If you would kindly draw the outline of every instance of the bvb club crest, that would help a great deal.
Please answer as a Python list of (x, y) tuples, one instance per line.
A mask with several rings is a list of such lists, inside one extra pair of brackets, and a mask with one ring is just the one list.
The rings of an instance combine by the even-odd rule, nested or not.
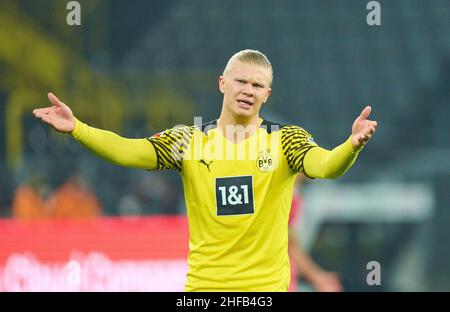
[(256, 161), (256, 165), (260, 171), (265, 172), (272, 171), (274, 168), (274, 160), (271, 154), (270, 153), (270, 149), (267, 149), (267, 151), (261, 151), (260, 150), (259, 155)]

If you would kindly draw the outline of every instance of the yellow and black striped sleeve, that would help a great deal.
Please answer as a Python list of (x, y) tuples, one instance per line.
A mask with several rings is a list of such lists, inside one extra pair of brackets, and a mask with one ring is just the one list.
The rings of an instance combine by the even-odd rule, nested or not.
[(183, 126), (185, 127), (177, 127), (166, 130), (147, 139), (152, 143), (155, 150), (157, 158), (157, 164), (155, 169), (160, 170), (168, 169), (173, 170), (182, 171), (182, 161), (184, 154), (188, 148), (193, 135), (194, 127)]
[(297, 126), (283, 126), (281, 129), (281, 139), (282, 149), (287, 161), (290, 168), (295, 172), (304, 172), (304, 159), (307, 152), (312, 148), (317, 146), (312, 137), (309, 133), (302, 128)]
[(283, 151), (289, 165), (294, 172), (302, 172), (307, 176), (311, 178), (318, 178), (331, 179), (336, 178), (344, 174), (354, 163), (359, 153), (363, 146), (353, 148), (351, 135), (345, 142), (331, 150), (324, 149), (316, 144), (310, 134), (299, 126), (285, 126), (281, 128), (281, 138)]

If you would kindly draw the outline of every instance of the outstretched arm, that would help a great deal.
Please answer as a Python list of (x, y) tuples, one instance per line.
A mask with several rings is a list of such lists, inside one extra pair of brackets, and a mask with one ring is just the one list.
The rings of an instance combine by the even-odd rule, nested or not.
[(316, 178), (336, 178), (342, 175), (352, 166), (356, 159), (359, 152), (368, 141), (369, 141), (376, 130), (377, 122), (373, 121), (367, 119), (371, 111), (371, 107), (367, 106), (355, 120), (352, 127), (352, 134), (347, 141), (330, 151), (319, 147), (315, 147), (311, 149), (306, 153), (304, 161), (304, 171), (309, 177)]
[(116, 164), (131, 167), (151, 170), (156, 168), (157, 164), (157, 157), (153, 145), (146, 139), (130, 139), (124, 138), (112, 132), (90, 127), (76, 119), (68, 106), (62, 102), (53, 94), (49, 92), (48, 97), (52, 105), (51, 107), (37, 109), (33, 110), (33, 114), (51, 126), (57, 131), (65, 133), (69, 133), (79, 142), (98, 155)]

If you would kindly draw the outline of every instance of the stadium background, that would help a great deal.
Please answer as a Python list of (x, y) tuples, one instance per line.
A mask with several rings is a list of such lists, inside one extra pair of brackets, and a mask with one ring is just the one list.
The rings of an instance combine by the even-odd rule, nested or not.
[[(340, 272), (346, 290), (361, 291), (450, 290), (450, 251), (448, 247), (450, 212), (450, 2), (446, 0), (381, 1), (381, 26), (367, 26), (367, 1), (217, 1), (142, 1), (96, 0), (80, 1), (82, 26), (67, 26), (67, 0), (22, 1), (0, 0), (0, 290), (49, 290), (38, 277), (59, 270), (62, 285), (75, 276), (74, 290), (128, 289), (93, 282), (92, 287), (77, 280), (77, 272), (89, 270), (89, 263), (110, 265), (116, 260), (137, 268), (129, 276), (142, 272), (155, 284), (165, 280), (154, 276), (169, 273), (175, 286), (186, 267), (183, 261), (187, 246), (184, 199), (180, 181), (176, 173), (148, 172), (116, 167), (92, 155), (67, 136), (57, 134), (31, 116), (31, 109), (48, 105), (45, 93), (52, 91), (71, 107), (77, 117), (91, 125), (114, 131), (129, 137), (145, 137), (177, 124), (192, 124), (194, 115), (209, 121), (219, 115), (222, 97), (217, 88), (217, 78), (229, 57), (236, 51), (246, 48), (258, 49), (266, 54), (274, 66), (273, 94), (261, 115), (270, 120), (301, 125), (311, 133), (322, 147), (331, 148), (349, 136), (352, 121), (365, 105), (370, 104), (379, 126), (376, 135), (347, 174), (337, 181), (312, 181), (304, 187), (305, 206), (299, 231), (306, 247), (324, 268)], [(32, 180), (45, 186), (43, 193), (46, 198), (71, 176), (79, 174), (83, 177), (100, 203), (103, 217), (83, 223), (57, 218), (24, 223), (13, 216), (12, 207), (17, 187)], [(372, 260), (380, 262), (382, 272), (381, 287), (366, 284), (367, 263)], [(173, 285), (162, 285), (159, 289), (134, 282), (132, 290), (170, 290)], [(99, 242), (97, 246), (85, 242)]]

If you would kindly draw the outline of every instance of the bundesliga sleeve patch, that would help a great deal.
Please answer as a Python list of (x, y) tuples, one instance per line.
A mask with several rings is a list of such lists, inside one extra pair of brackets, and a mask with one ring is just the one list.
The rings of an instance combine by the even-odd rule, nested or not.
[(160, 132), (156, 134), (155, 134), (149, 138), (157, 138), (161, 137), (164, 133), (164, 131)]
[(254, 213), (253, 178), (252, 176), (241, 176), (237, 177), (232, 177), (216, 178), (215, 183), (216, 207), (217, 215), (220, 216), (233, 215), (252, 214)]
[(314, 141), (313, 137), (309, 137), (307, 140), (308, 142), (313, 144), (316, 145), (318, 144)]

